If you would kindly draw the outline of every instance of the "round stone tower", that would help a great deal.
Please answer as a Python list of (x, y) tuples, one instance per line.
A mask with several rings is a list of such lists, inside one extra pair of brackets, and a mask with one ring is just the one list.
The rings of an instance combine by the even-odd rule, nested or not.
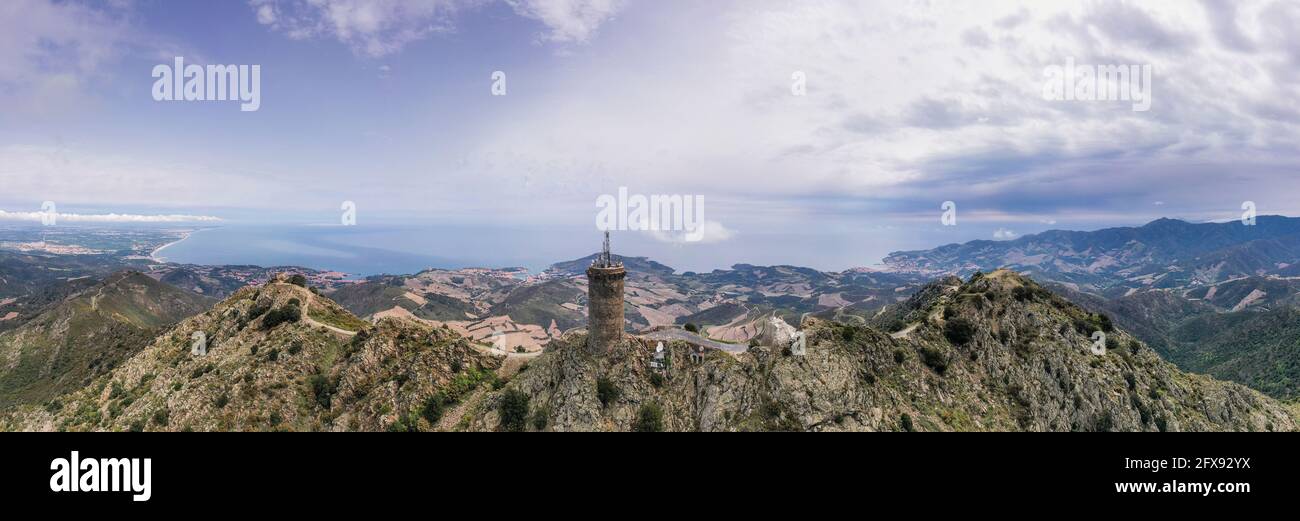
[(606, 231), (602, 252), (587, 270), (588, 284), (588, 331), (587, 350), (594, 354), (602, 354), (607, 352), (622, 339), (624, 331), (624, 280), (627, 272), (621, 262), (614, 262), (610, 253), (609, 235)]

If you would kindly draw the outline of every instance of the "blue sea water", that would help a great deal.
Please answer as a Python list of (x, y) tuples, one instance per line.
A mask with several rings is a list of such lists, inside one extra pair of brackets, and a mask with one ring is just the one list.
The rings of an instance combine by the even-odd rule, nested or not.
[(533, 230), (479, 229), (427, 226), (358, 227), (305, 225), (255, 226), (232, 225), (200, 230), (158, 252), (157, 256), (169, 262), (215, 265), (299, 266), (325, 270), (335, 270), (362, 276), (381, 274), (410, 274), (429, 268), (492, 267), (523, 267), (537, 272), (555, 262), (583, 256), (588, 248), (568, 252), (548, 245), (542, 238), (547, 234)]
[[(156, 255), (170, 262), (210, 265), (298, 266), (323, 270), (336, 270), (359, 276), (415, 273), (428, 268), (494, 267), (523, 267), (537, 273), (555, 263), (579, 258), (598, 252), (602, 236), (593, 226), (569, 227), (501, 227), (454, 225), (253, 225), (231, 224), (199, 230), (188, 238), (165, 248)], [(612, 237), (615, 254), (646, 257), (682, 271), (705, 271), (728, 268), (737, 263), (760, 265), (794, 265), (834, 271), (875, 264), (895, 244), (921, 245), (934, 242), (917, 237), (907, 229), (839, 227), (818, 229), (740, 229), (727, 241), (686, 244), (662, 242), (643, 232), (614, 232)]]

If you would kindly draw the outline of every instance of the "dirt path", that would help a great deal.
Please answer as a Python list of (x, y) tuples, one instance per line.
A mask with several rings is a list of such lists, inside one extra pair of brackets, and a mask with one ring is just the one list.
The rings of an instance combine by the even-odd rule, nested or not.
[(326, 324), (320, 322), (312, 318), (309, 313), (310, 305), (315, 302), (316, 295), (308, 291), (308, 297), (306, 303), (303, 307), (302, 314), (302, 320), (310, 325), (321, 327), (349, 338), (353, 337), (358, 333), (339, 328)]
[(890, 334), (891, 338), (898, 339), (905, 338), (919, 326), (919, 323), (915, 323), (900, 331)]
[(482, 384), (463, 399), (452, 409), (446, 412), (440, 419), (434, 430), (445, 432), (453, 431), (456, 426), (470, 409), (477, 406), (487, 392), (488, 386)]
[(514, 353), (507, 355), (501, 367), (497, 369), (496, 374), (502, 378), (511, 378), (527, 365), (528, 362), (540, 356), (541, 352), (521, 354)]
[[(434, 429), (445, 432), (454, 430), (466, 413), (476, 407), (489, 391), (490, 387), (486, 385), (480, 385), (441, 417)], [(525, 367), (528, 362), (540, 356), (540, 352), (522, 354), (516, 353), (508, 353), (501, 367), (496, 370), (496, 375), (503, 379), (512, 377)], [(482, 352), (492, 354), (499, 354), (498, 351), (475, 345), (476, 349)]]

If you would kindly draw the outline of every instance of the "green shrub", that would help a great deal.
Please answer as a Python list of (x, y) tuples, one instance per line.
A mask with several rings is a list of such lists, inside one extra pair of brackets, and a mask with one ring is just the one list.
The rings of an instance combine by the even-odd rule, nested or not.
[(420, 412), (422, 417), (432, 425), (436, 425), (444, 414), (449, 401), (445, 393), (439, 391), (427, 399), (421, 408)]
[(607, 407), (611, 403), (617, 401), (621, 395), (621, 392), (613, 382), (604, 376), (598, 378), (597, 383), (597, 396), (602, 405)]
[(949, 363), (947, 358), (944, 353), (940, 349), (930, 346), (925, 346), (920, 351), (921, 358), (923, 362), (937, 373), (941, 375), (945, 374)]
[(213, 405), (217, 408), (224, 408), (229, 402), (229, 397), (227, 393), (223, 392), (216, 398)]
[(658, 388), (662, 387), (664, 380), (664, 376), (657, 372), (651, 372), (649, 379), (653, 387)]
[(914, 426), (913, 421), (910, 415), (906, 413), (903, 413), (900, 418), (900, 426), (904, 431), (909, 432), (914, 432)]
[(337, 383), (331, 382), (329, 378), (320, 374), (315, 374), (308, 377), (308, 382), (316, 402), (323, 408), (330, 409), (331, 405), (332, 395), (336, 391)]
[(271, 304), (268, 300), (268, 302), (257, 302), (251, 307), (248, 313), (247, 320), (251, 321), (261, 316), (270, 310)]
[(528, 413), (529, 396), (515, 389), (509, 389), (503, 395), (499, 407), (500, 423), (501, 429), (508, 432), (521, 432), (525, 429)]
[(395, 421), (387, 427), (387, 432), (418, 432), (418, 426), (414, 418), (412, 418), (407, 415), (399, 415)]
[(852, 342), (854, 338), (856, 333), (856, 329), (852, 326), (845, 326), (841, 331), (841, 338), (846, 342)]
[(1115, 329), (1112, 321), (1108, 315), (1099, 312), (1098, 314), (1094, 315), (1094, 319), (1099, 328), (1104, 332), (1110, 333)]
[(534, 412), (532, 418), (532, 425), (534, 430), (541, 431), (545, 430), (549, 422), (550, 408), (544, 405), (537, 408)]
[(973, 339), (976, 330), (974, 324), (968, 320), (963, 318), (954, 318), (945, 322), (944, 329), (944, 335), (953, 345), (965, 345)]
[(283, 323), (290, 322), (288, 323), (297, 322), (301, 319), (302, 311), (297, 299), (291, 299), (285, 306), (268, 311), (263, 319), (262, 326), (263, 330), (269, 330)]
[(699, 333), (699, 328), (696, 324), (687, 322), (683, 328), (687, 331), (695, 333)]
[(301, 274), (294, 274), (289, 277), (288, 282), (291, 284), (296, 285), (302, 287), (306, 287), (308, 282), (306, 277)]
[(203, 366), (197, 368), (191, 372), (190, 378), (195, 379), (200, 377), (214, 370), (215, 366), (211, 363), (208, 363)]
[(663, 428), (662, 421), (663, 414), (661, 408), (656, 404), (648, 404), (643, 404), (640, 410), (637, 421), (634, 427), (634, 432), (661, 432)]
[(154, 423), (160, 426), (166, 427), (169, 423), (169, 410), (165, 407), (159, 409), (155, 411), (152, 417)]

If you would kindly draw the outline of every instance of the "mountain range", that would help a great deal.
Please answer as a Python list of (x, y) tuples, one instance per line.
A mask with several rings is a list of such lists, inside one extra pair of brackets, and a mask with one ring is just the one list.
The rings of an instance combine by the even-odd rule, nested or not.
[[(1264, 216), (1252, 227), (1235, 222), (1194, 224), (1164, 218), (1140, 227), (1081, 232), (1052, 231), (1008, 241), (981, 241), (888, 255), (883, 266), (828, 272), (793, 266), (739, 265), (706, 273), (680, 272), (644, 257), (619, 257), (628, 269), (624, 305), (630, 339), (605, 358), (582, 355), (586, 309), (585, 268), (594, 256), (557, 263), (541, 274), (517, 268), (437, 270), (348, 281), (339, 275), (302, 268), (214, 267), (146, 263), (104, 255), (40, 255), (0, 252), (0, 406), (3, 428), (34, 430), (775, 430), (1293, 430), (1300, 377), (1300, 294), (1291, 273), (1300, 258), (1300, 219)], [(798, 325), (808, 339), (807, 355), (791, 354), (761, 333), (777, 321)], [(1088, 350), (1095, 331), (1106, 333), (1107, 354), (1098, 356)], [(666, 345), (667, 368), (651, 363), (658, 343)], [(207, 354), (192, 353), (197, 331), (208, 341)]]

